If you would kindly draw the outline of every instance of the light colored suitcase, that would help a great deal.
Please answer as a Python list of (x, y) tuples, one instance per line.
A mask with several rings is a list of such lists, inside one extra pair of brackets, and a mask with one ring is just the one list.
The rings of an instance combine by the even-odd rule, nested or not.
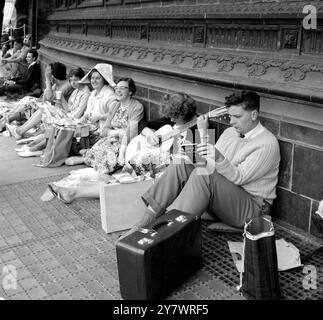
[(145, 205), (141, 198), (141, 197), (152, 185), (154, 181), (153, 179), (147, 179), (142, 181), (131, 183), (114, 183), (108, 184), (100, 183), (100, 196), (101, 218), (102, 227), (105, 232), (109, 233), (129, 229), (133, 227), (143, 215), (145, 210)]

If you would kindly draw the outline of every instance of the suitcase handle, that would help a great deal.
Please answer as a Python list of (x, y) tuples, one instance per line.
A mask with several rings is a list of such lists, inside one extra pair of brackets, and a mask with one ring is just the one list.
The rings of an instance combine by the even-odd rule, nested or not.
[(165, 225), (169, 225), (173, 223), (173, 221), (171, 220), (165, 220), (160, 222), (159, 222), (155, 224), (151, 227), (151, 231), (152, 230), (157, 233), (158, 232), (157, 230), (163, 226)]

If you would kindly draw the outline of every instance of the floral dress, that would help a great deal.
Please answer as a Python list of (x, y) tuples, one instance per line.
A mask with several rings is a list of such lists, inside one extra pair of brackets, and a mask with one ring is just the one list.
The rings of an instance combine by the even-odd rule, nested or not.
[(128, 110), (127, 106), (120, 106), (118, 109), (111, 122), (111, 126), (112, 128), (109, 132), (107, 137), (101, 138), (98, 142), (94, 144), (92, 148), (87, 151), (84, 156), (85, 164), (92, 167), (97, 171), (101, 173), (109, 173), (114, 171), (117, 169), (119, 152), (123, 136), (126, 132), (126, 130), (128, 123)]

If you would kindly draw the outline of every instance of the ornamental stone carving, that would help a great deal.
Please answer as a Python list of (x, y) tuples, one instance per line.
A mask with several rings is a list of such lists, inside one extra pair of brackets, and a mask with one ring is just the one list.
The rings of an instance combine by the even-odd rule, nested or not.
[(94, 4), (95, 8), (82, 9), (78, 8), (74, 9), (65, 8), (65, 10), (57, 10), (54, 14), (50, 16), (50, 20), (64, 20), (84, 19), (85, 16), (89, 19), (122, 19), (126, 17), (133, 19), (151, 18), (153, 19), (157, 17), (161, 18), (170, 17), (190, 17), (194, 16), (200, 19), (203, 18), (226, 17), (229, 15), (245, 15), (257, 17), (275, 14), (281, 15), (286, 14), (290, 16), (298, 17), (303, 15), (302, 11), (304, 6), (310, 4), (314, 5), (319, 13), (323, 11), (323, 2), (318, 0), (311, 1), (296, 1), (288, 2), (284, 1), (274, 2), (255, 1), (237, 2), (228, 2), (224, 1), (204, 4), (199, 2), (194, 5), (163, 5), (130, 7), (130, 5), (111, 7), (108, 0), (105, 7), (100, 4)]
[(183, 50), (175, 50), (168, 48), (156, 48), (140, 45), (123, 45), (111, 42), (109, 43), (97, 41), (83, 40), (78, 40), (50, 35), (40, 43), (44, 46), (50, 46), (57, 50), (62, 48), (71, 50), (76, 55), (80, 50), (91, 54), (102, 54), (107, 56), (123, 58), (135, 60), (143, 60), (155, 63), (157, 68), (160, 63), (164, 62), (166, 56), (170, 60), (170, 64), (180, 67), (184, 62), (186, 58), (191, 58), (191, 69), (198, 69), (206, 68), (211, 61), (215, 63), (215, 72), (224, 73), (231, 73), (237, 65), (245, 65), (247, 69), (247, 73), (249, 77), (256, 77), (260, 78), (264, 76), (271, 67), (279, 70), (283, 81), (298, 82), (304, 80), (308, 72), (316, 72), (323, 75), (323, 64), (317, 64), (292, 61), (287, 62), (282, 59), (254, 58), (252, 54), (241, 53), (237, 54), (210, 54), (198, 48), (194, 51), (187, 52)]

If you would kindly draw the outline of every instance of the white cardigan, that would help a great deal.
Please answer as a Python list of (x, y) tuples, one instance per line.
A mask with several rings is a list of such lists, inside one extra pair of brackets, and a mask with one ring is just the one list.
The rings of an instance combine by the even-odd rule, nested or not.
[[(84, 115), (86, 117), (90, 117), (94, 115), (106, 115), (111, 109), (117, 101), (116, 98), (114, 91), (111, 87), (105, 85), (100, 91), (98, 94), (95, 90), (91, 92), (91, 94), (88, 100), (87, 107), (87, 108)], [(99, 122), (99, 126), (100, 130), (102, 129), (106, 121), (107, 120), (100, 120)]]

